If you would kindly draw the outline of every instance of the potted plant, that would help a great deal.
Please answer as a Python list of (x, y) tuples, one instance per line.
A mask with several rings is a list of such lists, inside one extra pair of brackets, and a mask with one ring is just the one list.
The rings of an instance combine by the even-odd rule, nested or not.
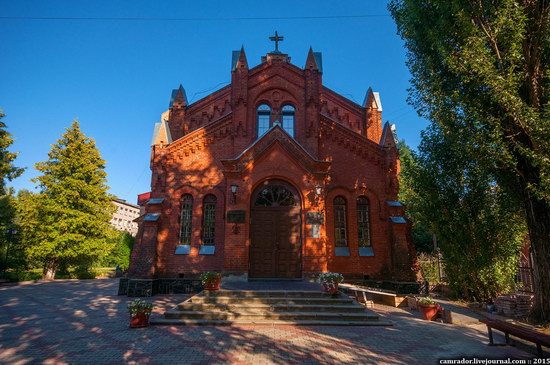
[(418, 308), (421, 313), (423, 318), (430, 321), (435, 319), (436, 316), (439, 308), (439, 306), (432, 298), (428, 297), (419, 297), (417, 303), (418, 301)]
[(152, 312), (153, 304), (138, 298), (128, 304), (128, 310), (131, 316), (130, 323), (130, 328), (134, 328), (147, 327), (149, 324), (149, 318)]
[(205, 272), (200, 275), (200, 279), (204, 290), (214, 291), (220, 289), (222, 274), (217, 272)]
[(339, 283), (343, 282), (344, 278), (342, 274), (338, 273), (326, 272), (325, 273), (321, 273), (319, 276), (319, 280), (320, 282), (323, 286), (325, 292), (332, 294), (337, 294), (338, 292), (338, 287)]

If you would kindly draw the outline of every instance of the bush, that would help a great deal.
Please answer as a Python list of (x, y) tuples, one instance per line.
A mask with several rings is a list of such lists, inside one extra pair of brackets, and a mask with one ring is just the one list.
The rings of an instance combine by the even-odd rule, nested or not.
[(112, 251), (100, 261), (100, 265), (112, 267), (119, 266), (122, 270), (126, 270), (128, 267), (132, 249), (134, 244), (134, 237), (126, 232), (121, 232), (114, 237), (115, 243), (114, 243)]
[(420, 253), (418, 256), (418, 262), (420, 266), (421, 273), (423, 278), (430, 283), (439, 283), (439, 272), (437, 260), (437, 254), (433, 255), (424, 253)]
[(38, 280), (42, 278), (42, 273), (39, 271), (7, 271), (4, 276), (5, 279), (11, 281), (9, 282), (31, 281)]

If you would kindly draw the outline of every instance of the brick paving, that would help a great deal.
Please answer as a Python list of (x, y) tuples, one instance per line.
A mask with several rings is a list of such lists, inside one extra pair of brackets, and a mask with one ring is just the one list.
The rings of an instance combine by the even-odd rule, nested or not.
[[(488, 347), (484, 326), (460, 326), (429, 322), (419, 319), (417, 313), (377, 305), (375, 311), (396, 324), (392, 327), (330, 327), (248, 326), (207, 327), (157, 326), (141, 329), (129, 329), (126, 305), (132, 298), (116, 296), (117, 280), (98, 280), (27, 284), (11, 287), (0, 287), (0, 364), (122, 364), (227, 364), (340, 364), (344, 363), (425, 364), (437, 363), (440, 358), (480, 357), (485, 358), (534, 358), (531, 354), (514, 347)], [(153, 296), (158, 316), (161, 310), (183, 300), (185, 295)]]

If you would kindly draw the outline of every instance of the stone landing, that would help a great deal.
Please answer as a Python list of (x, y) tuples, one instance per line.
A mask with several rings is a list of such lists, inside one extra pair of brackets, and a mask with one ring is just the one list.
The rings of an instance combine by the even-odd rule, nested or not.
[(151, 318), (151, 324), (180, 325), (221, 325), (244, 324), (328, 325), (347, 326), (390, 326), (390, 322), (382, 320), (374, 313), (341, 292), (335, 297), (320, 291), (286, 290), (222, 290), (213, 292), (204, 291), (179, 304), (174, 308), (165, 312), (163, 317)]

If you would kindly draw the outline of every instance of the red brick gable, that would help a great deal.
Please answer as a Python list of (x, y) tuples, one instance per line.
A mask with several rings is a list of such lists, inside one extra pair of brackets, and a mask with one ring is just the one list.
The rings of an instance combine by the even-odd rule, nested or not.
[(249, 168), (264, 154), (269, 154), (269, 150), (276, 144), (279, 144), (296, 162), (304, 167), (310, 174), (327, 174), (330, 167), (330, 162), (317, 160), (312, 156), (300, 145), (279, 126), (272, 127), (272, 129), (234, 159), (223, 160), (221, 161), (224, 167), (224, 173), (237, 173)]

